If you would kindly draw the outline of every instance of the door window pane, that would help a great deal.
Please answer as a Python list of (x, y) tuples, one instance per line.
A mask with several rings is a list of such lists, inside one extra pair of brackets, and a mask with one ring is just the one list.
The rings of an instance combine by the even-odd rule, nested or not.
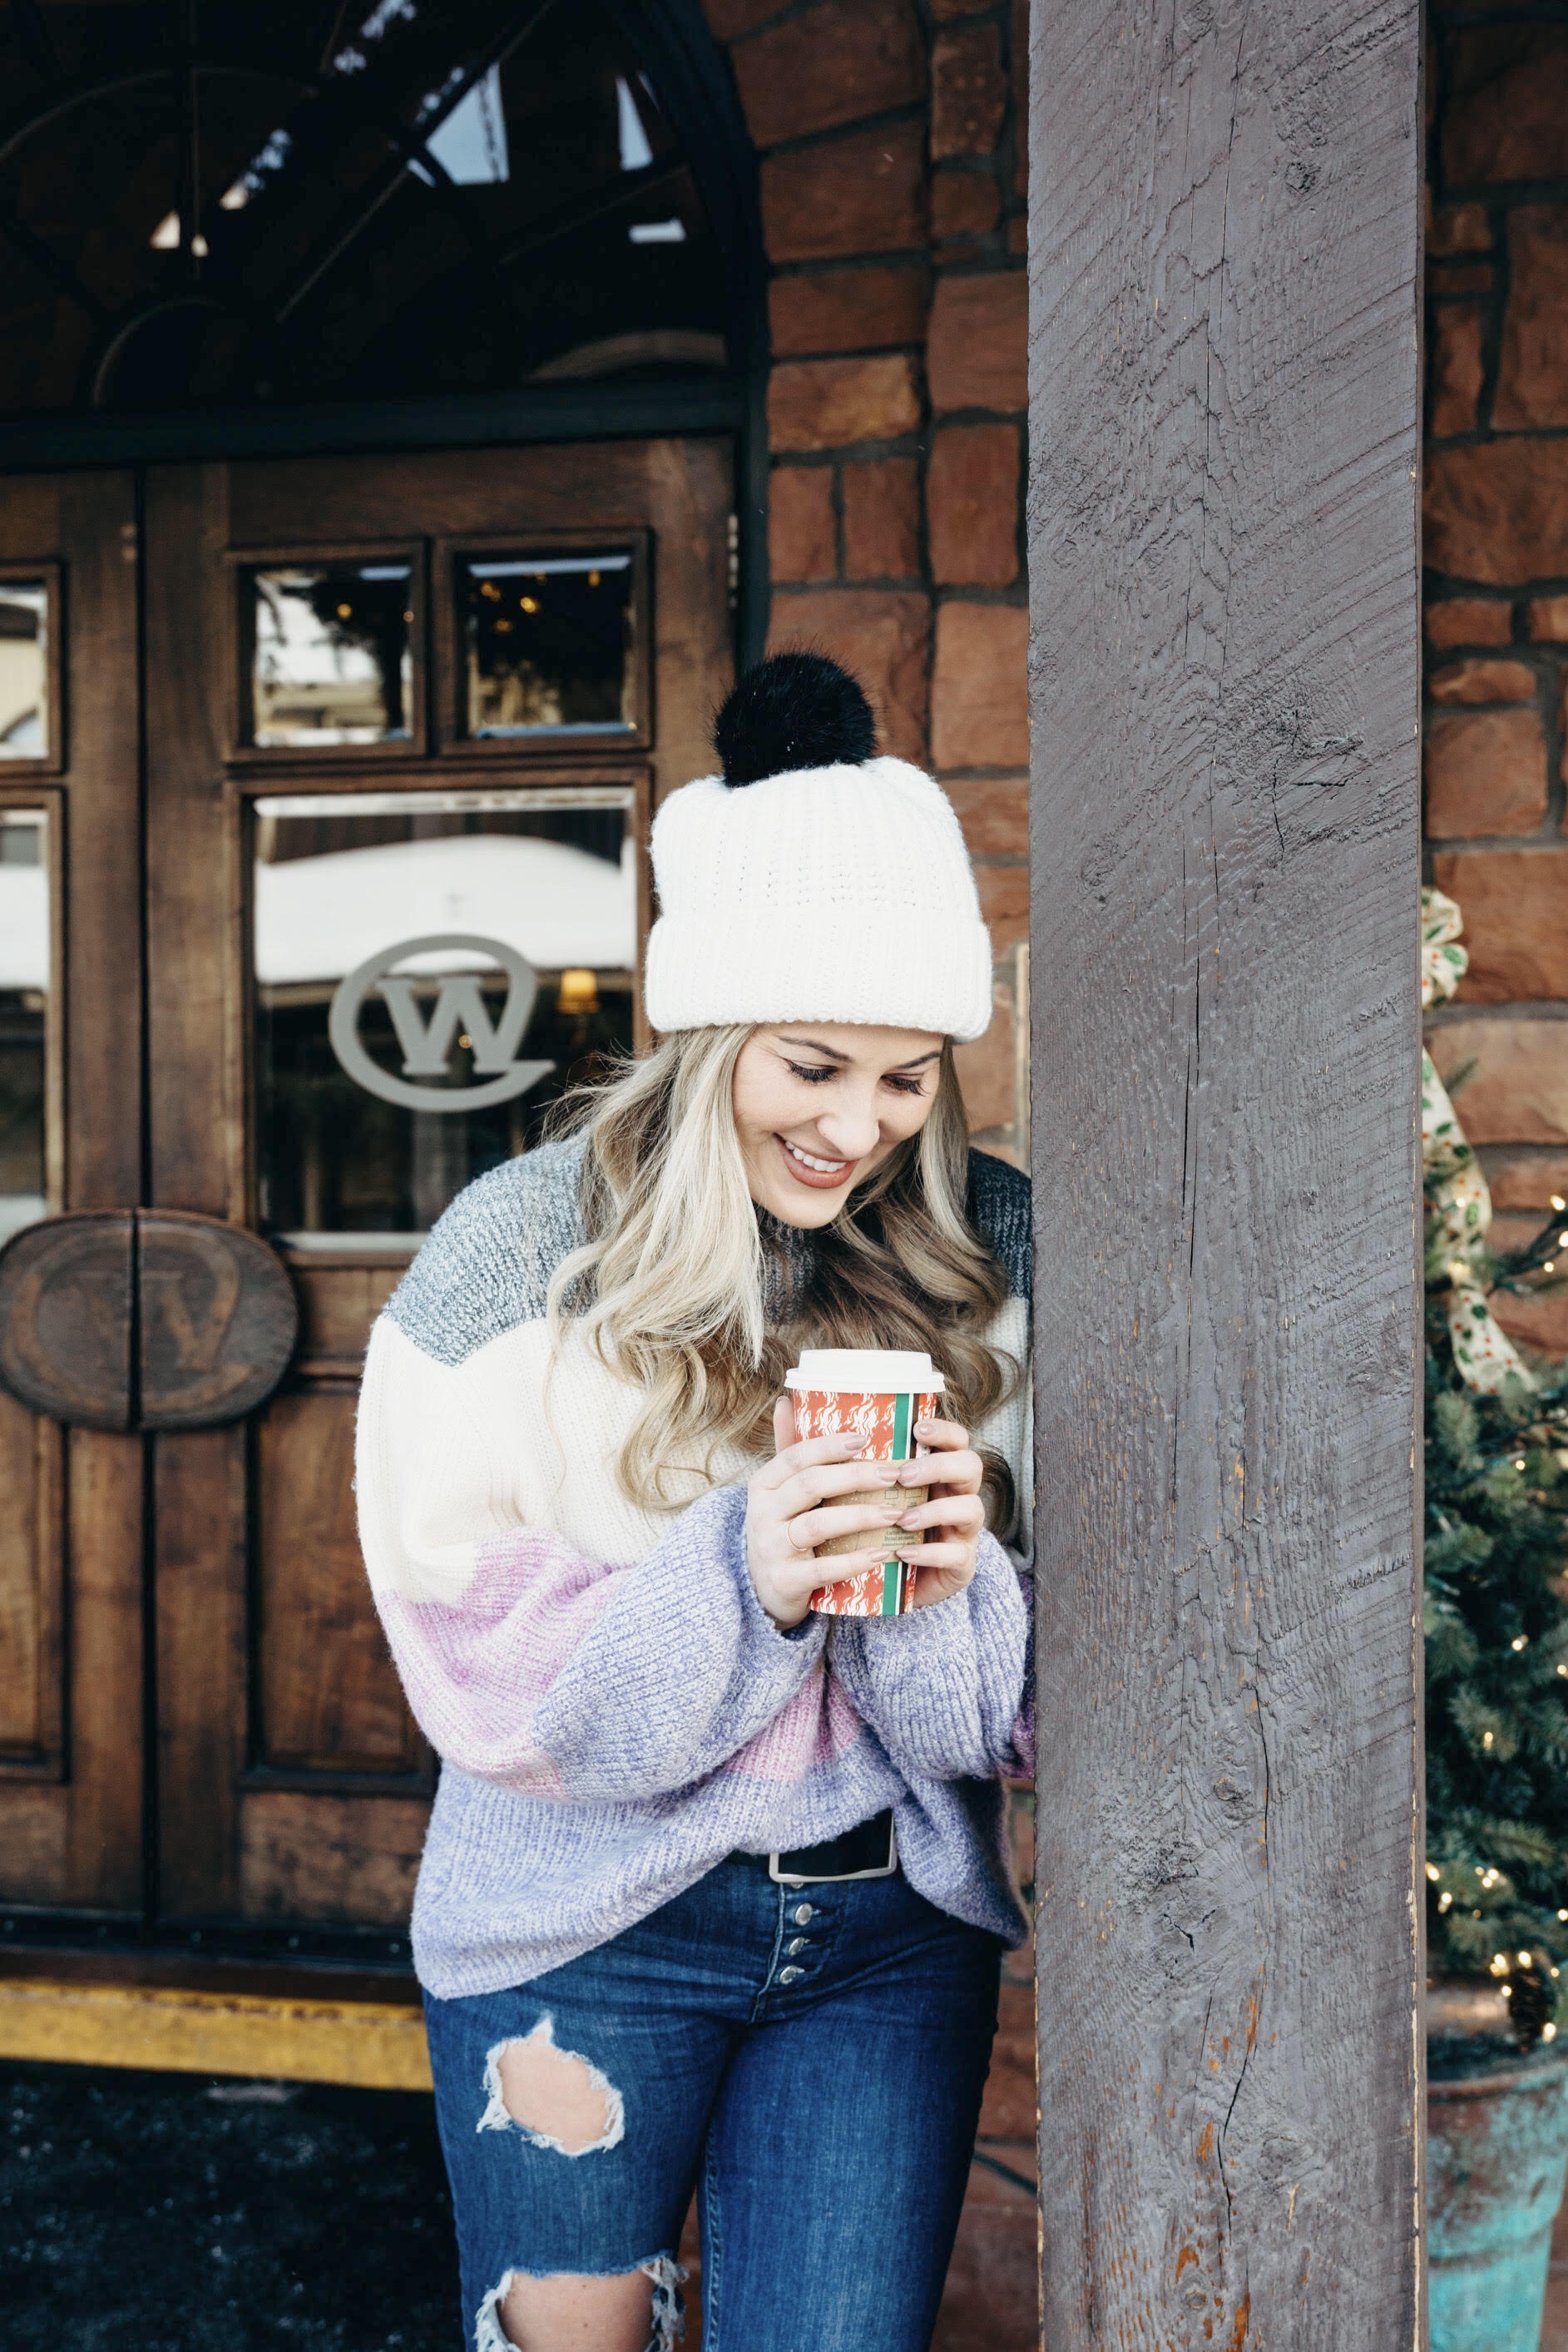
[(635, 725), (633, 556), (626, 549), (568, 555), (531, 554), (526, 548), (500, 554), (466, 554), (458, 559), (458, 585), (465, 662), (465, 730), (471, 737), (507, 738), (632, 731)]
[(0, 811), (0, 1241), (47, 1213), (47, 1039), (50, 954), (47, 818), (43, 811)]
[(254, 942), (259, 1213), (263, 1225), (301, 1246), (419, 1234), (470, 1179), (538, 1141), (549, 1106), (632, 1045), (637, 936), (637, 867), (632, 787), (588, 786), (518, 791), (267, 796), (255, 804)]
[(0, 581), (0, 758), (37, 760), (49, 755), (47, 640), (47, 591), (43, 581)]
[(407, 740), (411, 733), (413, 580), (408, 562), (327, 562), (247, 568), (242, 574), (246, 625), (250, 646), (250, 740), (261, 748), (310, 748)]

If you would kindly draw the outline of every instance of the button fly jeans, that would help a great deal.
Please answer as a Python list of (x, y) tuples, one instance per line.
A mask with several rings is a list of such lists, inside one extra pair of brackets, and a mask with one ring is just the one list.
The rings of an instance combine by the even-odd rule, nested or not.
[[(694, 2185), (700, 2198), (705, 2352), (926, 2352), (954, 2240), (997, 2019), (1000, 1942), (933, 1907), (901, 1876), (789, 1888), (771, 1883), (763, 1867), (731, 1859), (646, 1919), (581, 1958), (514, 1990), (425, 2004), (438, 2115), (457, 2220), (466, 2340), (480, 2352), (506, 2352), (497, 2307), (513, 2273), (615, 2275), (643, 2268), (653, 2282), (653, 2347), (669, 2352), (677, 2314), (675, 2249)], [(507, 2047), (523, 2043), (573, 2097), (531, 2106), (508, 2091)]]

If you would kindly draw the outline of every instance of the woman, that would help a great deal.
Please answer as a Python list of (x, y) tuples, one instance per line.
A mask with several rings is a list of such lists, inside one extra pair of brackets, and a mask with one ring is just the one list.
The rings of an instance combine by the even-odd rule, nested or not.
[[(927, 2343), (954, 2236), (995, 2023), (999, 1952), (1022, 1931), (1003, 1848), (1000, 1774), (1030, 1769), (1030, 1618), (1019, 1567), (999, 1540), (1027, 1527), (1028, 1183), (967, 1146), (950, 1043), (979, 1035), (991, 1015), (991, 954), (956, 820), (931, 779), (874, 751), (872, 714), (856, 683), (820, 656), (787, 655), (748, 674), (715, 728), (724, 773), (673, 794), (653, 829), (662, 913), (649, 941), (646, 1010), (664, 1041), (595, 1097), (581, 1131), (493, 1171), (446, 1212), (374, 1330), (357, 1449), (361, 1536), (379, 1608), (413, 1707), (444, 1764), (418, 1885), (413, 1933), (460, 2241), (465, 2312), (477, 2352), (666, 2352), (680, 2327), (675, 2248), (693, 2184), (701, 2188), (706, 2352), (916, 2352)], [(843, 1438), (799, 1441), (780, 1379), (802, 1345), (927, 1349), (946, 1378), (949, 1414), (917, 1432), (941, 1465), (927, 1502), (899, 1516), (900, 1556), (917, 1565), (914, 1611), (883, 1622), (810, 1613), (819, 1543), (856, 1532), (869, 1548), (834, 1560), (844, 1578), (879, 1558), (889, 1509), (854, 1499), (887, 1479)]]

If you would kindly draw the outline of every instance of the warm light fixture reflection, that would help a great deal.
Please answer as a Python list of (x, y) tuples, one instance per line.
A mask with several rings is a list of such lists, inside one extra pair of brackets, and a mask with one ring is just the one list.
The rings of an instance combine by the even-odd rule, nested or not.
[(578, 1016), (592, 1013), (600, 1008), (596, 974), (590, 969), (569, 968), (562, 971), (558, 990), (558, 1011), (564, 1015)]

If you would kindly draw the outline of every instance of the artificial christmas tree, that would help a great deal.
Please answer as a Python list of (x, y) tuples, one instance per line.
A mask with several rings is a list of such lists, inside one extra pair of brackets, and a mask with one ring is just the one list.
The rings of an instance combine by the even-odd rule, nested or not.
[[(1432, 2352), (1536, 2352), (1552, 2234), (1568, 2163), (1568, 2037), (1553, 2051), (1568, 1935), (1568, 1396), (1561, 1368), (1524, 1362), (1493, 1318), (1491, 1297), (1562, 1281), (1568, 1267), (1568, 1205), (1555, 1197), (1552, 1218), (1525, 1250), (1504, 1254), (1489, 1248), (1491, 1208), (1484, 1176), (1429, 1059), (1422, 1058), (1427, 1229), (1426, 1584), (1428, 1999), (1428, 2288)], [(1424, 892), (1423, 1001), (1448, 997), (1465, 969), (1458, 909), (1437, 891)]]

